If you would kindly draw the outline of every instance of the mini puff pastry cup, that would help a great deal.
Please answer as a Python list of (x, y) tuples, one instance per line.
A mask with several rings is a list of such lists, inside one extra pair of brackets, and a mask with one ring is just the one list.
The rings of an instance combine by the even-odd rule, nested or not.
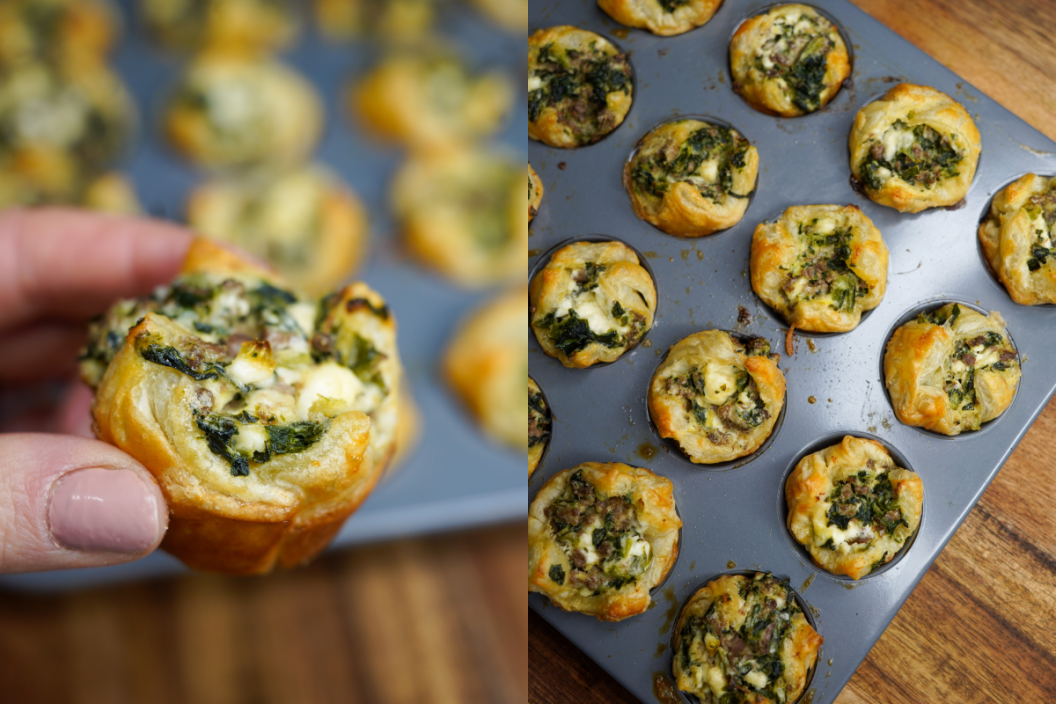
[[(558, 26), (539, 30), (528, 38), (529, 137), (553, 147), (572, 148), (593, 144), (616, 129), (625, 119), (633, 102), (633, 82), (628, 56), (603, 37), (592, 32), (569, 26)], [(588, 79), (599, 64), (608, 69), (605, 84), (592, 85)], [(605, 92), (604, 103), (595, 97), (597, 89)], [(557, 79), (563, 88), (555, 94), (552, 87)]]
[(660, 0), (598, 0), (599, 7), (618, 22), (627, 26), (645, 29), (660, 36), (672, 36), (684, 33), (707, 23), (715, 13), (723, 0), (686, 0), (671, 11), (666, 10)]
[(825, 17), (809, 6), (797, 4), (777, 5), (743, 22), (735, 32), (730, 45), (730, 59), (734, 89), (754, 108), (766, 113), (786, 117), (796, 117), (818, 110), (834, 98), (851, 69), (847, 48), (837, 28)]
[[(834, 574), (845, 575), (858, 580), (895, 557), (915, 532), (920, 524), (923, 502), (923, 483), (916, 473), (897, 466), (885, 448), (875, 440), (846, 436), (840, 442), (811, 454), (800, 460), (786, 482), (785, 495), (788, 508), (787, 526), (794, 538), (806, 548), (816, 565)], [(861, 471), (866, 472), (869, 481), (853, 484), (850, 493), (854, 496), (869, 484), (875, 485), (881, 474), (887, 477), (891, 494), (897, 505), (901, 520), (891, 532), (877, 530), (876, 525), (884, 516), (874, 516), (874, 524), (862, 526), (856, 517), (847, 524), (854, 536), (840, 535), (839, 545), (833, 540), (831, 548), (823, 546), (834, 536), (846, 531), (834, 531), (827, 515), (833, 503), (832, 495), (835, 484), (856, 478)]]
[(809, 675), (815, 666), (823, 638), (811, 627), (787, 581), (780, 581), (765, 572), (752, 575), (723, 575), (711, 581), (695, 593), (684, 606), (675, 627), (672, 667), (675, 683), (681, 691), (692, 693), (704, 704), (733, 701), (747, 704), (796, 703), (806, 687)]
[(673, 345), (651, 379), (648, 395), (650, 417), (662, 437), (676, 440), (691, 461), (700, 464), (712, 464), (731, 460), (754, 453), (772, 433), (784, 403), (786, 381), (776, 363), (768, 355), (769, 345), (758, 351), (747, 350), (742, 343), (720, 329), (694, 333)]
[(146, 25), (163, 44), (171, 49), (186, 50), (215, 47), (258, 53), (279, 49), (289, 45), (297, 36), (299, 29), (294, 0), (142, 0), (141, 14)]
[(337, 176), (321, 166), (307, 165), (283, 173), (213, 181), (198, 187), (191, 195), (187, 207), (187, 220), (191, 228), (208, 237), (229, 242), (268, 261), (298, 289), (317, 295), (331, 291), (351, 274), (365, 256), (369, 225), (366, 210), (356, 194)]
[(119, 32), (119, 22), (114, 9), (107, 0), (5, 0), (0, 6), (0, 65), (10, 65), (29, 59), (76, 60), (101, 60), (109, 53)]
[(329, 40), (348, 41), (368, 37), (392, 41), (406, 41), (419, 40), (427, 34), (434, 24), (437, 6), (441, 0), (314, 0), (313, 4), (318, 28)]
[(1026, 174), (999, 192), (993, 200), (988, 216), (980, 225), (978, 234), (988, 267), (1005, 287), (1014, 301), (1022, 305), (1056, 304), (1056, 258), (1053, 254), (1056, 223), (1056, 178), (1048, 178), (1034, 174)]
[(668, 234), (680, 237), (701, 237), (732, 227), (743, 218), (756, 183), (759, 165), (758, 150), (735, 130), (693, 119), (684, 119), (659, 125), (640, 140), (632, 157), (624, 166), (623, 182), (636, 215)]
[(528, 3), (524, 0), (472, 0), (474, 5), (491, 20), (506, 31), (524, 33), (528, 28)]
[(418, 153), (409, 158), (395, 175), (391, 191), (392, 207), (401, 228), (404, 242), (411, 254), (421, 263), (463, 287), (476, 288), (523, 279), (527, 266), (529, 216), (524, 207), (524, 164), (505, 152), (475, 147), (458, 146), (443, 150)]
[(636, 253), (621, 242), (574, 242), (554, 252), (547, 264), (535, 274), (529, 285), (529, 323), (545, 354), (555, 357), (567, 368), (584, 368), (600, 362), (612, 362), (637, 344), (652, 326), (657, 302), (655, 285), (648, 271), (640, 265)]
[[(588, 462), (554, 475), (539, 491), (529, 508), (528, 543), (528, 590), (546, 595), (552, 603), (565, 610), (592, 615), (603, 621), (618, 621), (644, 612), (650, 605), (650, 589), (660, 584), (674, 566), (679, 550), (679, 533), (682, 523), (676, 512), (672, 482), (648, 470), (619, 463)], [(638, 550), (638, 557), (647, 556), (647, 565), (636, 565), (641, 571), (620, 586), (608, 579), (622, 567), (593, 550), (587, 550), (582, 535), (593, 538), (593, 531), (583, 530), (584, 524), (572, 525), (564, 540), (556, 530), (566, 519), (583, 522), (583, 510), (577, 513), (575, 505), (592, 504), (594, 514), (601, 514), (600, 505), (611, 500), (616, 508), (615, 521), (612, 510), (606, 513), (605, 530), (616, 524), (629, 524), (624, 534), (616, 539), (627, 550), (627, 544), (648, 543), (648, 548)], [(581, 582), (577, 570), (598, 580), (593, 587)], [(584, 570), (575, 566), (584, 562), (585, 552), (592, 554)], [(575, 502), (570, 513), (566, 507), (569, 501)]]
[[(916, 213), (929, 208), (955, 205), (966, 196), (974, 176), (981, 151), (980, 133), (966, 109), (947, 95), (929, 87), (903, 83), (892, 87), (885, 95), (861, 108), (856, 116), (850, 133), (849, 144), (852, 175), (861, 183), (869, 199), (904, 212)], [(921, 142), (913, 130), (926, 132), (931, 147), (918, 152)], [(901, 171), (891, 169), (899, 162), (907, 165)], [(937, 175), (927, 178), (929, 172)]]
[(526, 290), (522, 287), (510, 291), (496, 298), (475, 312), (464, 322), (448, 345), (442, 360), (443, 371), (447, 382), (490, 436), (506, 444), (527, 451), (523, 424), (528, 409), (522, 385), (527, 374), (528, 359), (523, 328), (523, 320)]
[(751, 283), (756, 294), (795, 328), (815, 332), (845, 332), (857, 327), (863, 313), (879, 305), (886, 290), (889, 254), (880, 232), (857, 206), (814, 205), (790, 207), (776, 222), (758, 224), (753, 236), (750, 263)]
[(212, 50), (198, 56), (188, 67), (170, 100), (163, 122), (165, 136), (173, 147), (194, 164), (210, 169), (281, 168), (300, 162), (312, 151), (321, 133), (323, 122), (322, 102), (312, 85), (293, 70), (277, 62), (242, 53), (225, 50)]
[[(242, 300), (240, 290), (274, 314), (262, 311), (263, 338), (236, 334), (209, 342), (220, 329), (204, 323), (189, 327), (200, 309), (170, 308), (171, 317), (156, 312), (160, 303), (141, 300), (118, 303), (94, 332), (82, 359), (82, 377), (97, 390), (92, 410), (96, 435), (138, 459), (158, 480), (170, 509), (169, 529), (161, 546), (193, 568), (231, 574), (253, 574), (304, 563), (321, 551), (372, 489), (394, 451), (401, 370), (395, 347), (395, 324), (380, 297), (363, 284), (354, 284), (316, 304), (296, 301), (278, 279), (203, 239), (192, 246), (170, 299), (181, 305), (207, 305), (213, 323), (257, 315)], [(352, 362), (346, 356), (366, 347), (374, 351), (365, 370), (375, 375), (370, 386), (336, 367)], [(302, 326), (313, 327), (313, 317), (318, 321), (309, 345)], [(293, 435), (311, 428), (310, 441)], [(238, 416), (231, 405), (245, 402)], [(117, 332), (132, 325), (125, 339)], [(314, 361), (316, 352), (330, 361)]]
[(883, 361), (886, 385), (897, 417), (903, 423), (947, 435), (957, 435), (964, 431), (979, 429), (980, 425), (1001, 415), (1011, 404), (1021, 377), (1016, 351), (1007, 335), (1003, 318), (995, 310), (987, 317), (965, 306), (950, 303), (934, 312), (922, 315), (898, 328), (888, 342)]
[(528, 447), (529, 459), (528, 466), (529, 476), (537, 469), (551, 437), (552, 427), (552, 413), (538, 384), (529, 375), (528, 380)]

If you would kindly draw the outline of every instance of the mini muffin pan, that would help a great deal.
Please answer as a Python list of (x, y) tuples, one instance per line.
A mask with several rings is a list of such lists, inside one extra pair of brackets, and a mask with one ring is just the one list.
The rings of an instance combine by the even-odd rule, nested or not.
[[(670, 676), (672, 628), (682, 604), (704, 583), (734, 568), (767, 571), (791, 581), (825, 639), (809, 695), (814, 704), (833, 701), (1056, 389), (1056, 306), (1018, 306), (987, 270), (977, 240), (977, 228), (997, 191), (1024, 173), (1056, 174), (1056, 144), (848, 2), (823, 0), (810, 3), (838, 23), (854, 55), (851, 78), (826, 108), (799, 118), (776, 118), (753, 110), (730, 88), (728, 41), (738, 23), (769, 6), (767, 2), (724, 3), (708, 25), (669, 39), (617, 25), (590, 0), (531, 2), (529, 29), (568, 24), (601, 33), (629, 52), (637, 80), (634, 103), (625, 123), (600, 143), (575, 150), (553, 149), (532, 141), (528, 154), (547, 191), (532, 228), (530, 270), (552, 246), (567, 239), (599, 234), (628, 243), (648, 259), (659, 294), (656, 322), (644, 342), (612, 364), (589, 370), (568, 370), (544, 354), (529, 334), (530, 373), (547, 395), (554, 417), (551, 448), (529, 483), (530, 499), (551, 475), (585, 461), (617, 461), (647, 468), (671, 480), (684, 524), (680, 556), (654, 608), (615, 624), (560, 610), (539, 594), (530, 594), (530, 606), (644, 702), (654, 702), (654, 675)], [(787, 532), (782, 481), (805, 453), (848, 434), (879, 439), (902, 465), (919, 473), (924, 485), (924, 517), (915, 539), (895, 560), (857, 583), (814, 566)], [(650, 377), (672, 343), (706, 328), (767, 337), (788, 381), (784, 415), (765, 450), (720, 472), (690, 463), (658, 436), (647, 418), (646, 397)], [(795, 335), (795, 354), (784, 352), (786, 325), (753, 294), (748, 275), (750, 243), (756, 224), (778, 217), (789, 205), (857, 204), (881, 232), (891, 253), (886, 298), (851, 333)], [(1002, 313), (1021, 358), (1023, 375), (1015, 401), (1001, 417), (953, 440), (899, 423), (885, 391), (879, 361), (895, 325), (948, 300)], [(851, 187), (847, 139), (856, 111), (901, 81), (933, 86), (967, 107), (982, 134), (983, 156), (963, 207), (904, 214), (872, 202)], [(742, 222), (728, 230), (696, 240), (671, 237), (635, 217), (622, 183), (622, 168), (640, 138), (660, 123), (693, 114), (734, 126), (759, 149), (758, 188)]]

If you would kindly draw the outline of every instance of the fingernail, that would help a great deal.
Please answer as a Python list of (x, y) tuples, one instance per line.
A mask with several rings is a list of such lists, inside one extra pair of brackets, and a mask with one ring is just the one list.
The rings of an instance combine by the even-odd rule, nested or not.
[(48, 515), (52, 535), (59, 544), (70, 549), (93, 552), (138, 553), (154, 545), (158, 532), (158, 510), (156, 497), (151, 489), (134, 471), (90, 468), (75, 471), (62, 477), (53, 490)]

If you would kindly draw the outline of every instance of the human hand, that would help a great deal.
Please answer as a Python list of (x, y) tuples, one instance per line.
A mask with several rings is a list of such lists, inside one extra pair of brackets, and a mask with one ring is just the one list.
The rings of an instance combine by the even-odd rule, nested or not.
[[(54, 407), (20, 412), (0, 423), (0, 573), (108, 565), (138, 559), (155, 549), (166, 532), (168, 513), (162, 493), (150, 473), (130, 456), (107, 444), (91, 439), (90, 390), (77, 380)], [(6, 406), (21, 405), (34, 393), (30, 384), (75, 376), (77, 352), (84, 342), (87, 319), (102, 312), (116, 299), (144, 294), (175, 276), (192, 237), (186, 230), (162, 223), (64, 210), (11, 211), (0, 215), (0, 413)]]

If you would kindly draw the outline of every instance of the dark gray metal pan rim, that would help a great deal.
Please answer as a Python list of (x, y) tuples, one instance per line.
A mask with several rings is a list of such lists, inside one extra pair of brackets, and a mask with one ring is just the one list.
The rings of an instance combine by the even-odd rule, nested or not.
[(816, 573), (840, 583), (857, 585), (880, 576), (895, 567), (911, 549), (924, 524), (928, 497), (926, 492), (922, 504), (920, 523), (915, 530), (892, 559), (861, 578), (857, 580), (845, 575), (834, 574), (815, 564), (806, 548), (797, 541), (787, 528), (788, 507), (785, 496), (785, 485), (797, 465), (804, 457), (839, 443), (846, 436), (850, 436), (873, 440), (883, 445), (899, 467), (916, 472), (906, 456), (888, 441), (874, 434), (857, 430), (848, 430), (829, 433), (811, 442), (794, 455), (793, 459), (783, 473), (778, 489), (777, 506), (777, 515), (784, 529), (785, 542), (801, 561)]
[[(949, 303), (956, 303), (987, 316), (992, 312), (979, 304), (961, 298), (945, 296), (939, 296), (924, 301), (905, 311), (893, 322), (884, 336), (884, 342), (879, 352), (878, 380), (889, 406), (894, 414), (894, 405), (887, 387), (883, 364), (885, 353), (892, 336), (898, 328), (914, 319), (923, 312), (935, 310)], [(1007, 417), (1018, 397), (1022, 382), (1022, 378), (1015, 390), (1012, 401), (1002, 414), (995, 418), (982, 424), (979, 430), (965, 431), (955, 436), (951, 436), (936, 432), (917, 426), (910, 426), (898, 421), (902, 426), (910, 428), (928, 437), (953, 442), (969, 441), (985, 434)], [(1016, 361), (1022, 368), (1022, 357), (1020, 349), (1011, 332), (1006, 325), (1005, 332), (1016, 351)]]

